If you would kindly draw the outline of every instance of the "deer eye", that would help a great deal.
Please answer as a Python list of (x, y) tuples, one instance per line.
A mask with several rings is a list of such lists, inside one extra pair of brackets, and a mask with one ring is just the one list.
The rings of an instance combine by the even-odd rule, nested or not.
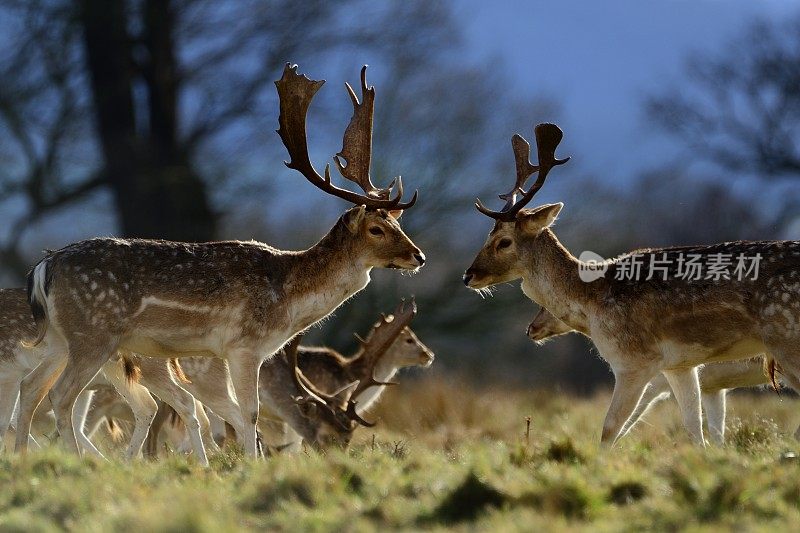
[(506, 248), (510, 246), (512, 242), (510, 238), (504, 238), (500, 240), (496, 246), (498, 250)]
[(372, 226), (374, 227), (369, 228), (369, 232), (373, 235), (380, 236), (380, 235), (384, 235), (384, 231), (380, 228), (376, 226)]
[(411, 340), (410, 338), (406, 340), (407, 345), (408, 344), (412, 344), (414, 342), (412, 338)]

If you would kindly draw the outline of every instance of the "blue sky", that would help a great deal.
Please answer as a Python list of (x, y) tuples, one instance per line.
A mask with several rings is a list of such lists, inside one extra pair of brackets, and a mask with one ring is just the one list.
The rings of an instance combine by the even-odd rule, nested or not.
[(498, 58), (519, 90), (554, 95), (562, 105), (562, 116), (552, 117), (564, 126), (565, 134), (564, 150), (574, 155), (573, 164), (587, 170), (602, 170), (603, 174), (624, 179), (638, 169), (662, 163), (680, 147), (646, 123), (641, 111), (644, 97), (663, 86), (674, 86), (682, 80), (682, 66), (691, 53), (718, 52), (753, 18), (778, 19), (800, 11), (799, 3), (786, 0), (612, 0), (580, 1), (467, 0), (454, 9), (464, 25), (470, 52), (479, 57)]

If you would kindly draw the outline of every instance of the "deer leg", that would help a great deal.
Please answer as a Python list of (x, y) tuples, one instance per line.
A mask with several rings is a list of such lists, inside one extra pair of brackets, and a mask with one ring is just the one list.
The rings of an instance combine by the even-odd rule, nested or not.
[(135, 421), (134, 430), (126, 454), (127, 459), (132, 459), (140, 456), (142, 447), (158, 408), (157, 404), (146, 387), (137, 382), (129, 382), (120, 363), (116, 362), (109, 362), (103, 368), (103, 373), (112, 384), (120, 395), (127, 401), (133, 412)]
[(258, 358), (251, 354), (245, 353), (240, 353), (228, 359), (231, 376), (244, 425), (243, 433), (240, 437), (246, 454), (253, 458), (257, 457), (257, 427), (259, 412), (258, 378), (261, 362)]
[(32, 421), (37, 408), (64, 369), (67, 363), (67, 358), (62, 354), (48, 354), (40, 364), (23, 379), (20, 385), (19, 412), (17, 421), (15, 450), (21, 454), (27, 453)]
[(702, 407), (707, 419), (710, 439), (717, 445), (723, 445), (725, 441), (726, 396), (727, 392), (726, 388), (718, 391), (701, 392), (701, 397)]
[(205, 415), (209, 425), (208, 430), (209, 434), (219, 450), (219, 446), (223, 445), (226, 437), (226, 422), (209, 408), (208, 408), (198, 400), (198, 402), (203, 408), (202, 410)]
[(157, 400), (157, 412), (151, 424), (149, 432), (144, 445), (144, 455), (149, 458), (157, 458), (161, 431), (169, 416), (169, 411), (163, 401)]
[(629, 419), (641, 398), (645, 387), (654, 374), (653, 369), (615, 370), (615, 384), (610, 406), (609, 406), (604, 423), (601, 439), (601, 446), (612, 446), (619, 437), (621, 430)]
[(212, 413), (230, 425), (235, 430), (237, 442), (243, 443), (243, 436), (246, 430), (246, 423), (242, 416), (242, 411), (237, 400), (228, 394), (227, 387), (224, 387), (225, 394), (221, 395), (211, 394), (206, 395), (199, 399)]
[(697, 367), (687, 369), (663, 370), (663, 374), (667, 379), (672, 389), (681, 411), (684, 426), (693, 442), (701, 446), (705, 446), (703, 434), (700, 395), (700, 388)]
[(197, 415), (195, 399), (191, 394), (177, 384), (169, 373), (165, 363), (163, 367), (164, 373), (154, 373), (148, 372), (142, 375), (142, 381), (150, 390), (175, 410), (183, 422), (188, 434), (199, 463), (203, 466), (208, 466), (208, 461), (200, 430), (200, 423)]
[[(786, 336), (775, 333), (765, 339), (765, 343), (767, 346), (767, 353), (772, 355), (780, 367), (780, 371), (783, 381), (796, 392), (800, 393), (800, 358), (797, 357), (798, 347), (800, 343), (798, 336)], [(800, 427), (795, 431), (794, 436), (800, 440)]]
[[(12, 429), (16, 435), (17, 422), (19, 415), (19, 394), (17, 396), (13, 410), (10, 424), (9, 425), (9, 429)], [(40, 449), (41, 447), (35, 439), (30, 433), (28, 436), (28, 444), (30, 448), (36, 449)]]
[(658, 375), (648, 384), (639, 402), (620, 433), (620, 438), (628, 434), (643, 416), (657, 403), (669, 397), (671, 392), (669, 384), (663, 375)]
[(76, 353), (72, 348), (63, 372), (51, 390), (49, 395), (56, 419), (56, 426), (66, 448), (80, 455), (78, 443), (73, 426), (72, 414), (75, 402), (79, 395), (99, 371), (108, 358), (114, 348), (110, 343), (104, 346), (84, 346), (80, 353), (80, 359), (75, 359)]
[(94, 390), (85, 389), (79, 395), (73, 408), (72, 421), (77, 440), (80, 446), (84, 451), (101, 458), (105, 458), (103, 454), (95, 447), (85, 432), (85, 424), (87, 416), (94, 394)]
[(195, 398), (194, 400), (197, 417), (200, 423), (201, 433), (203, 437), (203, 441), (206, 445), (207, 448), (215, 452), (219, 452), (220, 449), (216, 442), (210, 420), (202, 403)]
[(14, 375), (5, 376), (0, 382), (0, 452), (5, 448), (5, 435), (11, 423), (15, 410), (19, 393), (20, 384), (24, 375), (20, 375), (22, 372), (15, 372)]
[(95, 394), (93, 405), (87, 414), (87, 418), (85, 425), (88, 429), (85, 433), (90, 440), (104, 421), (110, 426), (114, 411), (118, 404), (130, 407), (125, 400), (117, 394), (117, 397), (110, 400), (106, 398), (101, 402)]

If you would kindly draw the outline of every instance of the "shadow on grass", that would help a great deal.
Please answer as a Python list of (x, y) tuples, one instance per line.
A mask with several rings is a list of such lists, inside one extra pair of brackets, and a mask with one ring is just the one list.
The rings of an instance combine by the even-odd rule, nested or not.
[(509, 497), (505, 494), (479, 478), (474, 472), (470, 472), (459, 486), (454, 489), (439, 505), (431, 514), (423, 518), (423, 522), (435, 522), (447, 524), (452, 524), (475, 520), (481, 513), (490, 508), (497, 508), (509, 501)]

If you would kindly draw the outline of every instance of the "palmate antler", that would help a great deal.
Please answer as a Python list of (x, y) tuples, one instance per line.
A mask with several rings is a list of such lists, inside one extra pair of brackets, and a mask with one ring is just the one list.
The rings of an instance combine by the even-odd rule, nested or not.
[(397, 385), (393, 382), (382, 382), (375, 379), (374, 372), (376, 363), (395, 341), (403, 330), (408, 326), (416, 315), (417, 309), (413, 296), (407, 307), (405, 300), (401, 300), (393, 314), (388, 316), (382, 315), (380, 320), (373, 328), (366, 340), (356, 335), (357, 339), (362, 346), (360, 358), (368, 362), (366, 377), (360, 381), (352, 396), (356, 397), (365, 390), (373, 386)]
[[(376, 424), (364, 420), (356, 411), (356, 401), (349, 399), (345, 411), (336, 405), (337, 399), (334, 395), (326, 394), (315, 387), (301, 371), (298, 364), (298, 350), (302, 337), (302, 333), (293, 338), (284, 348), (285, 355), (292, 369), (292, 378), (297, 389), (305, 394), (294, 399), (298, 403), (312, 402), (330, 413), (332, 418), (345, 429), (351, 429), (341, 422), (343, 416), (348, 420), (362, 425), (366, 427), (372, 427)], [(349, 396), (354, 398), (354, 393)]]
[[(328, 193), (358, 205), (362, 204), (371, 209), (405, 210), (413, 206), (417, 198), (416, 190), (409, 202), (401, 203), (403, 192), (402, 178), (398, 177), (385, 189), (375, 187), (371, 181), (370, 172), (374, 102), (375, 90), (366, 83), (366, 65), (361, 69), (361, 82), (362, 102), (358, 98), (350, 85), (345, 84), (354, 106), (354, 112), (350, 122), (344, 133), (342, 150), (333, 158), (337, 167), (344, 178), (356, 184), (364, 191), (363, 195), (332, 185), (330, 173), (330, 165), (326, 165), (323, 178), (315, 169), (309, 158), (306, 131), (306, 116), (313, 97), (325, 82), (310, 79), (297, 73), (297, 65), (286, 64), (281, 80), (275, 81), (280, 101), (279, 134), (290, 155), (290, 161), (284, 163), (289, 167), (298, 171), (317, 187)], [(397, 194), (391, 198), (396, 185)]]
[[(555, 150), (563, 137), (563, 133), (559, 127), (550, 123), (543, 123), (535, 126), (535, 134), (539, 166), (530, 163), (530, 145), (521, 135), (515, 134), (512, 138), (512, 146), (515, 157), (517, 178), (514, 187), (507, 193), (499, 195), (500, 199), (507, 200), (505, 206), (499, 211), (492, 211), (485, 207), (478, 198), (475, 205), (480, 212), (492, 218), (502, 221), (513, 221), (520, 210), (529, 203), (538, 190), (542, 187), (550, 170), (555, 166), (561, 165), (569, 161), (570, 157), (559, 159), (555, 157)], [(525, 183), (530, 176), (537, 171), (539, 174), (536, 181), (527, 192), (523, 188)], [(522, 194), (522, 198), (517, 202), (517, 194)]]

